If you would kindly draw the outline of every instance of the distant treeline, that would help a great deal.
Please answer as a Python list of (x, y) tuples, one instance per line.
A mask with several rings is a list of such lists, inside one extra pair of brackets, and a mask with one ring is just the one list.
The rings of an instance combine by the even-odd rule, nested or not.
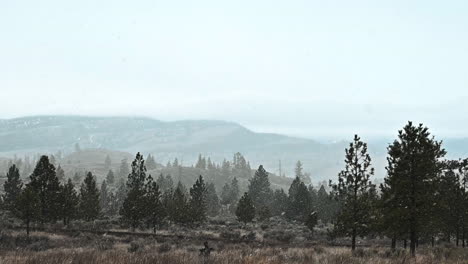
[[(148, 173), (147, 167), (154, 169), (157, 165), (152, 156), (148, 156), (146, 161), (140, 153), (136, 155), (125, 182), (121, 180), (117, 182), (111, 169), (99, 189), (92, 173), (88, 172), (78, 190), (72, 179), (62, 180), (62, 172), (51, 163), (48, 156), (41, 156), (27, 183), (23, 185), (17, 166), (13, 163), (9, 168), (2, 198), (2, 208), (12, 215), (23, 220), (28, 230), (31, 222), (52, 223), (61, 220), (66, 225), (75, 219), (90, 221), (103, 217), (119, 216), (122, 224), (133, 229), (140, 228), (151, 228), (155, 231), (166, 223), (175, 223), (188, 226), (203, 222), (209, 217), (233, 214), (242, 222), (262, 221), (273, 216), (281, 217), (304, 224), (312, 231), (318, 221), (334, 224), (329, 236), (349, 236), (354, 251), (357, 237), (372, 236), (387, 236), (391, 241), (391, 248), (395, 249), (397, 240), (408, 241), (413, 256), (419, 243), (433, 243), (437, 240), (454, 241), (458, 245), (466, 246), (468, 226), (468, 159), (458, 160), (445, 160), (441, 141), (437, 141), (422, 124), (416, 126), (409, 122), (398, 134), (398, 138), (388, 146), (387, 176), (381, 185), (377, 186), (371, 181), (374, 171), (366, 144), (356, 135), (345, 151), (345, 168), (338, 174), (337, 181), (329, 181), (330, 194), (323, 185), (317, 190), (311, 185), (306, 185), (308, 177), (303, 173), (301, 162), (296, 165), (296, 176), (287, 191), (272, 188), (267, 171), (261, 166), (250, 177), (250, 165), (240, 154), (236, 155), (232, 164), (225, 161), (220, 167), (200, 155), (195, 167), (203, 172), (219, 170), (234, 177), (221, 177), (229, 180), (224, 182), (221, 192), (217, 192), (214, 183), (215, 175), (200, 175), (188, 190), (180, 180), (176, 183), (169, 174), (161, 174), (155, 179)], [(249, 178), (246, 192), (242, 193), (237, 177), (232, 174), (233, 168)], [(176, 160), (165, 167), (181, 168)]]

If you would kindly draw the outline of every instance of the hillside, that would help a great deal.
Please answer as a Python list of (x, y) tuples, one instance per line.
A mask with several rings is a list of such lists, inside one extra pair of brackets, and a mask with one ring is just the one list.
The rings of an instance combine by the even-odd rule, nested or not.
[(288, 175), (292, 175), (294, 165), (297, 160), (303, 161), (305, 170), (311, 173), (315, 180), (326, 179), (336, 174), (342, 159), (343, 144), (321, 144), (312, 140), (297, 138), (274, 134), (262, 133), (256, 133), (236, 123), (221, 121), (187, 121), (165, 122), (148, 118), (134, 117), (90, 117), (68, 116), (38, 116), (4, 120), (0, 120), (0, 155), (4, 156), (21, 155), (27, 153), (53, 153), (60, 150), (66, 153), (71, 153), (76, 143), (83, 149), (89, 148), (98, 149), (110, 149), (134, 154), (139, 151), (143, 153), (153, 153), (162, 164), (177, 157), (185, 166), (194, 163), (199, 153), (209, 156), (215, 161), (220, 162), (225, 158), (230, 160), (235, 152), (241, 152), (252, 163), (252, 167), (262, 164), (271, 171), (278, 172), (279, 160), (281, 160), (283, 172)]

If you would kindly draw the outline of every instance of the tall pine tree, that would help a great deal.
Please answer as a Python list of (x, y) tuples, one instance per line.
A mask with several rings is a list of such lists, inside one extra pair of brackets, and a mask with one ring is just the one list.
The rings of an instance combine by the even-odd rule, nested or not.
[(88, 172), (82, 184), (80, 189), (79, 202), (79, 210), (81, 217), (87, 221), (92, 221), (99, 217), (100, 211), (100, 194), (94, 177), (92, 173)]
[(61, 205), (60, 198), (60, 184), (58, 179), (56, 175), (56, 171), (54, 166), (49, 162), (49, 158), (46, 156), (41, 156), (30, 178), (30, 184), (34, 191), (39, 197), (40, 217), (41, 222), (50, 221), (54, 222), (58, 219)]
[(427, 128), (422, 125), (415, 126), (410, 121), (398, 134), (398, 139), (393, 142), (388, 148), (388, 165), (386, 169), (388, 174), (382, 187), (382, 196), (385, 198), (384, 203), (397, 210), (388, 212), (384, 217), (388, 222), (392, 221), (402, 229), (409, 233), (410, 245), (410, 251), (413, 256), (415, 255), (417, 241), (423, 232), (425, 227), (428, 223), (428, 215), (432, 213), (432, 209), (434, 202), (434, 183), (437, 179), (442, 167), (440, 160), (446, 153), (442, 147), (440, 142), (436, 141), (431, 136)]
[(145, 162), (142, 155), (139, 153), (137, 153), (135, 159), (132, 163), (132, 172), (128, 175), (127, 186), (128, 191), (127, 196), (124, 202), (120, 212), (123, 221), (127, 223), (134, 229), (140, 226), (146, 215), (145, 200), (146, 190), (145, 186), (146, 176), (146, 171)]
[(193, 186), (190, 189), (190, 197), (191, 221), (194, 222), (201, 222), (205, 220), (206, 218), (207, 205), (206, 204), (206, 193), (207, 195), (206, 186), (203, 177), (200, 175)]
[(352, 249), (354, 252), (356, 245), (356, 237), (364, 235), (370, 231), (369, 228), (372, 209), (372, 202), (370, 198), (371, 190), (376, 187), (370, 182), (370, 176), (374, 174), (374, 170), (371, 166), (371, 159), (367, 151), (367, 144), (361, 141), (359, 137), (355, 134), (353, 142), (350, 143), (349, 148), (345, 149), (345, 169), (340, 172), (338, 176), (338, 183), (332, 185), (333, 191), (341, 206), (335, 227), (339, 233), (352, 237)]
[(270, 187), (270, 183), (269, 181), (268, 174), (261, 164), (253, 177), (249, 180), (248, 193), (254, 204), (256, 209), (259, 210), (266, 208), (269, 208), (271, 203), (272, 191)]
[(14, 214), (16, 214), (17, 209), (16, 205), (18, 197), (21, 193), (21, 190), (23, 185), (20, 176), (18, 168), (13, 164), (9, 169), (6, 176), (7, 180), (4, 184), (3, 207)]

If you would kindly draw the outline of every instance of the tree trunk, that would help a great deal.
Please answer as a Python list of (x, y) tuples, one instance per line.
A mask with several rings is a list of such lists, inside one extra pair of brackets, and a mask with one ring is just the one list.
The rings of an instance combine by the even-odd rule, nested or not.
[(404, 249), (407, 249), (407, 239), (404, 239)]
[(431, 238), (431, 246), (434, 247), (434, 245), (435, 239), (433, 235)]
[(396, 247), (396, 239), (395, 234), (392, 238), (391, 243), (391, 250), (394, 251), (395, 251)]
[(416, 246), (416, 233), (413, 229), (410, 233), (410, 252), (413, 257), (415, 256)]
[(352, 232), (352, 251), (354, 251), (356, 247), (356, 229), (354, 228)]
[(462, 247), (465, 248), (465, 227), (463, 227), (462, 232)]
[(30, 221), (28, 218), (26, 222), (26, 227), (27, 237), (29, 240), (30, 228)]
[(456, 245), (458, 248), (459, 244), (459, 231), (457, 227), (456, 236)]

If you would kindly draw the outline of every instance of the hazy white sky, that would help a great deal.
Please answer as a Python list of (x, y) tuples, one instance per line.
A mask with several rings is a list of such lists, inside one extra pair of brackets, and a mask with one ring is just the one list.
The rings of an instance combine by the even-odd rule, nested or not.
[(142, 115), (164, 120), (191, 119), (220, 119), (238, 122), (252, 129), (312, 137), (343, 138), (355, 132), (369, 136), (392, 135), (409, 120), (426, 123), (436, 134), (447, 136), (468, 136), (468, 88), (468, 1), (395, 0), (391, 1), (311, 1), (262, 1), (124, 1), (2, 0), (0, 6), (0, 118), (45, 114), (116, 115)]

